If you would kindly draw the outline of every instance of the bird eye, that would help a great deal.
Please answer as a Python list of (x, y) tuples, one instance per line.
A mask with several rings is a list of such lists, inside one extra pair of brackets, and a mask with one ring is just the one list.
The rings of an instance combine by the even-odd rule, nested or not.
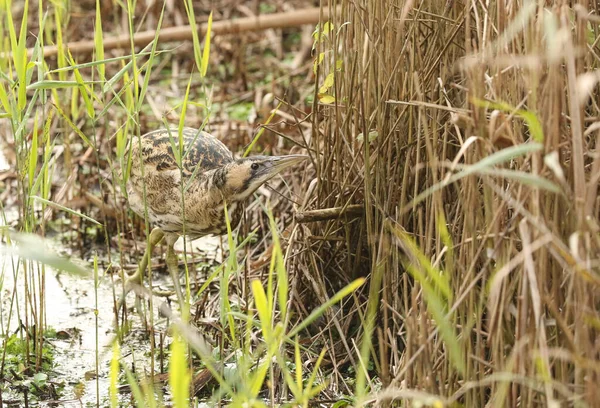
[(252, 163), (251, 165), (251, 169), (253, 170), (257, 170), (259, 168), (259, 164), (257, 163)]

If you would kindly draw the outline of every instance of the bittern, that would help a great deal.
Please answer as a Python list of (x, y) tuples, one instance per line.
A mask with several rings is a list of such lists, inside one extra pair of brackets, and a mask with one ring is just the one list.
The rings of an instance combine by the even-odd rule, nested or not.
[[(126, 280), (126, 293), (130, 291), (132, 283), (139, 283), (147, 266), (148, 259), (153, 249), (164, 237), (167, 245), (166, 264), (175, 284), (176, 292), (181, 302), (182, 297), (179, 285), (178, 262), (173, 246), (181, 234), (193, 239), (208, 235), (222, 235), (228, 233), (224, 209), (226, 205), (230, 219), (230, 225), (233, 229), (240, 221), (243, 211), (243, 202), (263, 184), (284, 170), (308, 158), (302, 155), (272, 156), (256, 156), (234, 159), (232, 152), (220, 141), (209, 133), (185, 127), (182, 132), (183, 150), (179, 146), (179, 134), (177, 129), (153, 131), (131, 140), (129, 151), (132, 160), (130, 173), (127, 183), (128, 202), (133, 211), (155, 226), (150, 236), (149, 245), (136, 273)], [(179, 167), (177, 156), (181, 158)], [(174, 154), (173, 147), (178, 155)]]

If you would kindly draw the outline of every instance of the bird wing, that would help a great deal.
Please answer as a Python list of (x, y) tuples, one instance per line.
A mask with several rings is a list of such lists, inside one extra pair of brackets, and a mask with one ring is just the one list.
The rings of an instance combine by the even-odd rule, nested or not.
[(192, 174), (199, 165), (197, 173), (201, 173), (207, 171), (220, 167), (234, 160), (232, 153), (220, 140), (208, 133), (190, 128), (184, 128), (183, 132), (183, 136), (186, 142), (186, 151), (183, 163), (183, 168)]
[[(225, 145), (217, 138), (206, 132), (191, 128), (184, 128), (182, 132), (184, 143), (182, 166), (184, 175), (190, 177), (195, 171), (197, 175), (222, 166), (233, 161), (233, 155)], [(146, 164), (154, 164), (158, 172), (179, 169), (172, 147), (171, 138), (173, 139), (175, 146), (179, 146), (178, 129), (162, 129), (148, 133), (141, 137), (144, 141), (142, 150), (143, 160)]]

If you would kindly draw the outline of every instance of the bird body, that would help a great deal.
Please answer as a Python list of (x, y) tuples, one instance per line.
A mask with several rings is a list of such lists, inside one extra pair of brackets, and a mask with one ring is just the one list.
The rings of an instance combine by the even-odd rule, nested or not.
[[(211, 234), (224, 234), (226, 225), (219, 221), (223, 218), (223, 203), (226, 198), (223, 191), (216, 187), (216, 173), (219, 168), (234, 161), (233, 155), (226, 146), (215, 137), (205, 132), (184, 128), (182, 133), (184, 144), (182, 168), (178, 166), (173, 150), (172, 139), (177, 150), (179, 146), (178, 130), (159, 130), (145, 134), (138, 140), (134, 139), (131, 146), (132, 164), (127, 186), (128, 199), (132, 210), (143, 217), (145, 216), (144, 202), (146, 203), (149, 222), (159, 227), (166, 233), (186, 234), (195, 237)], [(232, 215), (231, 224), (235, 226), (241, 217), (241, 207), (233, 202), (228, 209)]]
[(187, 235), (194, 239), (208, 234), (221, 235), (227, 232), (224, 209), (226, 203), (230, 217), (230, 224), (233, 228), (238, 224), (242, 214), (242, 202), (265, 182), (283, 170), (307, 158), (300, 155), (276, 156), (254, 156), (235, 160), (228, 148), (215, 137), (205, 132), (190, 128), (184, 128), (181, 133), (184, 146), (180, 169), (172, 147), (179, 149), (179, 135), (177, 129), (153, 131), (131, 141), (130, 149), (131, 159), (131, 169), (127, 183), (127, 190), (130, 207), (140, 216), (145, 217), (147, 209), (148, 221), (162, 229), (166, 234)]
[[(206, 235), (222, 235), (228, 232), (224, 209), (226, 205), (232, 229), (238, 224), (243, 211), (243, 202), (264, 183), (285, 169), (307, 158), (301, 155), (273, 156), (257, 156), (235, 159), (229, 149), (215, 137), (205, 132), (190, 128), (184, 128), (179, 136), (178, 129), (165, 129), (150, 132), (131, 140), (128, 153), (131, 157), (131, 165), (127, 183), (128, 202), (132, 210), (156, 226), (150, 235), (148, 246), (136, 273), (127, 280), (123, 300), (132, 287), (132, 283), (139, 283), (148, 265), (148, 259), (153, 249), (164, 237), (167, 244), (166, 264), (173, 279), (179, 300), (183, 303), (183, 294), (179, 283), (178, 262), (173, 246), (180, 235), (186, 235), (194, 239)], [(183, 149), (179, 148), (180, 135), (183, 142)], [(176, 159), (182, 151), (181, 160)]]

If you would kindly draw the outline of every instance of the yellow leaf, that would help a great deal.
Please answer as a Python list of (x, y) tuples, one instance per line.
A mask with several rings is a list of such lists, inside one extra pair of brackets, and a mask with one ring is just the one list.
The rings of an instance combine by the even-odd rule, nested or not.
[(314, 73), (316, 74), (317, 70), (317, 66), (323, 61), (325, 54), (324, 52), (323, 52), (319, 54), (318, 58), (315, 59), (315, 62), (313, 68)]
[(331, 104), (335, 102), (335, 97), (331, 96), (331, 95), (319, 93), (318, 95), (317, 95), (320, 101), (321, 102), (325, 104)]
[(334, 73), (331, 73), (327, 75), (323, 84), (319, 90), (319, 93), (325, 93), (333, 86), (334, 82)]

